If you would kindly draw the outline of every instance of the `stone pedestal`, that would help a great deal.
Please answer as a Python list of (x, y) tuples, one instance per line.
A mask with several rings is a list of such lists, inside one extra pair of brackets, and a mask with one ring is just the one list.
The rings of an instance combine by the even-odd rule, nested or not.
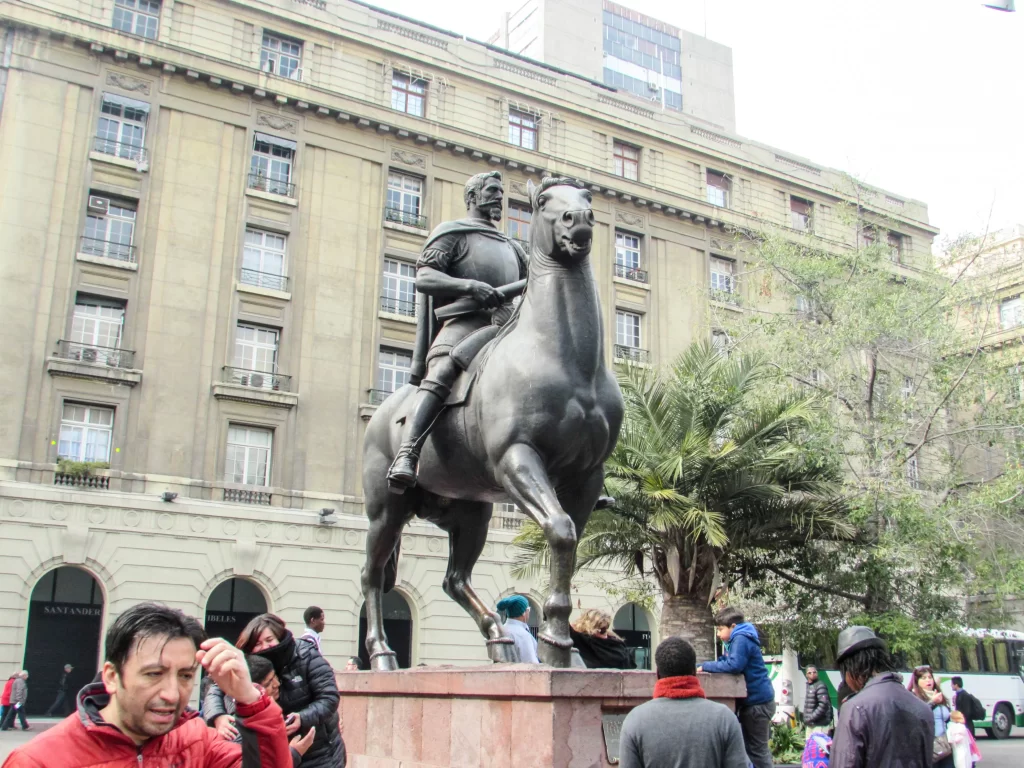
[[(528, 664), (475, 667), (432, 667), (388, 673), (337, 672), (349, 768), (602, 768), (610, 765), (606, 751), (605, 729), (616, 744), (621, 719), (630, 709), (652, 698), (655, 674), (644, 671), (558, 669)], [(742, 676), (700, 675), (707, 697), (734, 708), (735, 698), (746, 695)]]

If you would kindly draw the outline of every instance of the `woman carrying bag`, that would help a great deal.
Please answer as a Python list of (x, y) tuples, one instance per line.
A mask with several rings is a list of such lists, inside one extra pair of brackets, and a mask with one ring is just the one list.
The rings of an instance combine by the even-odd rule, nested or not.
[(908, 689), (920, 699), (931, 707), (935, 730), (935, 739), (933, 748), (934, 768), (954, 768), (952, 749), (947, 737), (947, 728), (951, 714), (951, 705), (936, 683), (932, 669), (927, 664), (914, 668)]

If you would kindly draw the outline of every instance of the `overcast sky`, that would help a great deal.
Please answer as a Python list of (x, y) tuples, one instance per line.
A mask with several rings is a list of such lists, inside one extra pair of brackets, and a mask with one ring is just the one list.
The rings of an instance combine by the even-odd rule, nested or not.
[[(928, 203), (931, 223), (941, 228), (945, 236), (1024, 223), (1024, 2), (1014, 15), (986, 9), (977, 0), (705, 0), (617, 0), (621, 4), (684, 29), (704, 34), (732, 49), (739, 134), (851, 173), (866, 182)], [(517, 8), (521, 0), (371, 0), (374, 4), (482, 40), (498, 28), (501, 11)]]

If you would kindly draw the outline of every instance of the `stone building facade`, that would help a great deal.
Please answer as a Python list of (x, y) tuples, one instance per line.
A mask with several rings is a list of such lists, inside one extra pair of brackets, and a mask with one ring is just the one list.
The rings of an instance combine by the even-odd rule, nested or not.
[[(332, 0), (97, 0), (0, 3), (0, 217), (7, 240), (0, 254), (0, 305), (8, 332), (0, 384), (0, 669), (31, 666), (39, 702), (72, 648), (94, 669), (101, 628), (133, 602), (154, 598), (192, 612), (227, 635), (255, 611), (272, 609), (298, 628), (304, 607), (317, 603), (328, 613), (324, 652), (335, 664), (358, 649), (361, 600), (358, 587), (366, 524), (361, 511), (361, 437), (367, 420), (381, 400), (406, 380), (414, 333), (412, 271), (426, 234), (438, 222), (463, 215), (462, 186), (469, 174), (499, 168), (506, 178), (508, 233), (526, 239), (530, 213), (524, 184), (545, 174), (577, 176), (593, 189), (597, 222), (592, 261), (603, 301), (608, 359), (660, 364), (714, 330), (714, 318), (766, 300), (746, 278), (732, 231), (772, 224), (840, 249), (853, 244), (855, 233), (836, 212), (843, 204), (842, 175), (783, 151), (700, 125), (605, 85), (355, 2)], [(439, 530), (413, 522), (406, 532), (390, 626), (406, 636), (405, 663), (474, 663), (486, 658), (471, 620), (440, 591), (447, 550)], [(542, 603), (542, 585), (511, 576), (518, 513), (499, 508), (474, 583), (492, 603), (514, 589)], [(860, 205), (893, 223), (906, 264), (929, 249), (933, 235), (923, 203), (880, 191)], [(647, 612), (610, 600), (593, 574), (580, 581), (576, 604), (611, 609), (639, 646), (657, 632)]]

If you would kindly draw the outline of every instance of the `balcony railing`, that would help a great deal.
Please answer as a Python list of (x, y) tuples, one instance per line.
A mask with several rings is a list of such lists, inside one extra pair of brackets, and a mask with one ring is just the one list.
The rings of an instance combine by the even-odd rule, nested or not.
[(291, 198), (295, 198), (295, 184), (280, 180), (270, 178), (264, 175), (250, 173), (248, 176), (248, 188), (250, 189)]
[(494, 514), (491, 519), (489, 527), (495, 529), (511, 531), (517, 531), (521, 530), (526, 518), (522, 515)]
[(137, 263), (135, 246), (116, 242), (91, 238), (82, 236), (78, 252), (88, 255), (107, 258), (133, 264)]
[(428, 226), (426, 217), (414, 212), (407, 211), (399, 208), (390, 207), (386, 207), (384, 211), (384, 221), (391, 222), (425, 230)]
[(638, 268), (634, 268), (623, 265), (615, 264), (615, 276), (621, 278), (645, 284), (648, 283), (648, 275), (647, 271)]
[(224, 494), (223, 501), (228, 502), (271, 506), (272, 492), (243, 489), (224, 488)]
[(717, 289), (711, 289), (710, 294), (710, 298), (714, 301), (731, 304), (737, 306), (741, 305), (741, 298), (738, 293)]
[(223, 382), (230, 383), (261, 390), (290, 392), (290, 386), (291, 376), (230, 366), (223, 366)]
[(241, 268), (239, 282), (251, 286), (282, 291), (288, 291), (288, 277), (278, 274), (263, 272), (246, 268)]
[(393, 394), (393, 391), (376, 389), (370, 389), (368, 392), (368, 400), (371, 405), (381, 405), (389, 396)]
[(54, 485), (57, 486), (109, 490), (110, 478), (106, 476), (80, 475), (64, 474), (57, 471), (54, 476)]
[(59, 340), (57, 354), (58, 358), (108, 366), (112, 368), (134, 369), (134, 351), (125, 349), (105, 347), (67, 340)]
[(416, 316), (416, 302), (414, 301), (399, 299), (385, 295), (381, 296), (380, 310), (384, 312), (411, 317)]
[(146, 163), (148, 158), (146, 149), (142, 146), (129, 143), (120, 142), (106, 137), (96, 136), (94, 140), (93, 150), (97, 152), (129, 160), (141, 164)]
[(645, 364), (649, 362), (649, 351), (636, 347), (615, 344), (614, 347), (614, 358), (618, 361), (627, 361)]

